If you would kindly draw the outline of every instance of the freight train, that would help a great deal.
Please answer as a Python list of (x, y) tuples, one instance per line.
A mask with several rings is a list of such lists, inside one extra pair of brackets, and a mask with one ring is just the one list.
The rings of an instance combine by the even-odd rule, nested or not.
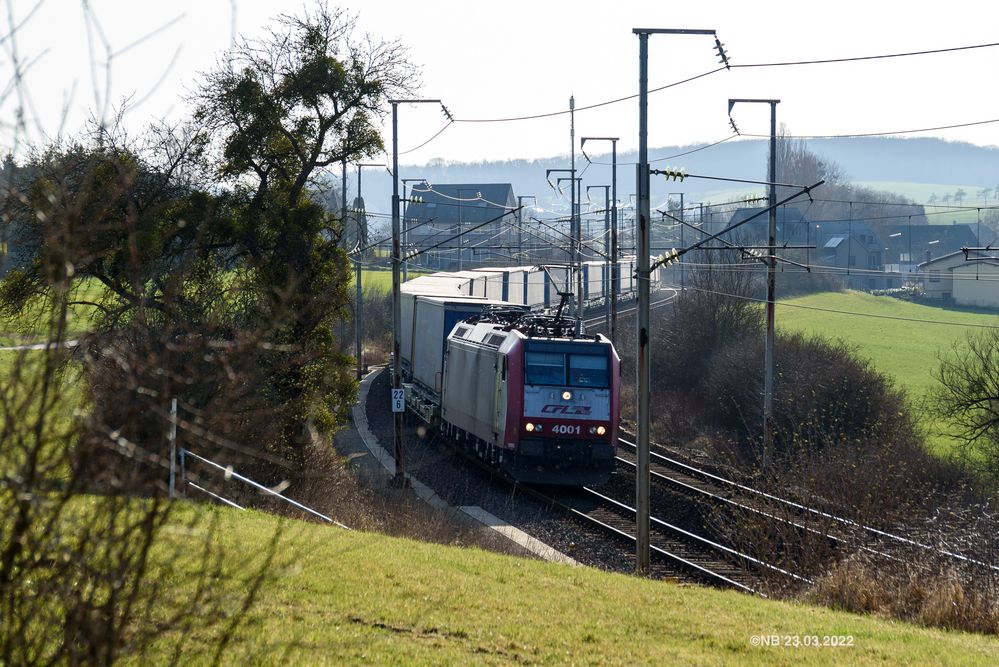
[(408, 410), (458, 445), (522, 483), (569, 485), (599, 484), (608, 480), (613, 470), (619, 419), (620, 360), (611, 342), (601, 334), (576, 333), (576, 321), (564, 316), (565, 288), (569, 273), (566, 267), (550, 267), (544, 270), (517, 268), (432, 274), (409, 281), (402, 286), (400, 354)]
[[(442, 289), (450, 296), (476, 296), (526, 306), (534, 311), (557, 308), (560, 290), (568, 287), (567, 292), (576, 288), (575, 282), (570, 278), (570, 269), (565, 266), (528, 266), (524, 267), (484, 268), (453, 272), (443, 272), (415, 278), (405, 283), (405, 289), (415, 293), (440, 294), (435, 290)], [(612, 295), (620, 301), (635, 298), (635, 257), (622, 257), (619, 262), (618, 276), (614, 279), (607, 263), (600, 261), (583, 262), (582, 267), (582, 287), (584, 304), (591, 305), (603, 303)], [(654, 289), (659, 283), (661, 270), (652, 276)]]

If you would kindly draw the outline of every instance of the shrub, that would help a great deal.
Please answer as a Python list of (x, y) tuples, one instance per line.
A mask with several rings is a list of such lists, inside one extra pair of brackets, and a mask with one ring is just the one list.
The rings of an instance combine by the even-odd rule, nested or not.
[[(833, 441), (850, 441), (893, 434), (910, 438), (915, 437), (915, 426), (908, 413), (903, 394), (895, 388), (888, 377), (874, 370), (868, 362), (856, 356), (844, 343), (796, 334), (778, 335), (775, 347), (774, 410), (775, 443), (788, 450), (796, 443), (811, 444)], [(724, 345), (711, 357), (703, 386), (710, 397), (709, 415), (716, 426), (735, 432), (740, 439), (751, 439), (758, 433), (763, 415), (763, 340), (743, 338)]]
[(753, 301), (744, 299), (753, 291), (752, 276), (737, 265), (711, 265), (707, 268), (691, 272), (687, 287), (657, 321), (651, 355), (651, 361), (657, 386), (692, 390), (700, 387), (710, 359), (715, 350), (731, 340), (754, 335), (763, 330), (763, 312)]
[[(391, 293), (374, 286), (365, 286), (362, 291), (362, 315), (363, 333), (362, 348), (365, 364), (382, 363), (388, 361), (392, 348), (392, 334), (393, 330)], [(340, 348), (352, 356), (355, 350), (354, 315), (356, 308), (355, 292), (352, 288), (348, 315), (343, 318), (341, 331)]]

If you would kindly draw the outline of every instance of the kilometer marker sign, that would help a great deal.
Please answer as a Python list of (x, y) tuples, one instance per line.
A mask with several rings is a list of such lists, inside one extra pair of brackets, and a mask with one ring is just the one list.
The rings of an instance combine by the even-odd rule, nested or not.
[(391, 395), (392, 413), (398, 413), (405, 412), (405, 390), (402, 388), (393, 388), (391, 391)]

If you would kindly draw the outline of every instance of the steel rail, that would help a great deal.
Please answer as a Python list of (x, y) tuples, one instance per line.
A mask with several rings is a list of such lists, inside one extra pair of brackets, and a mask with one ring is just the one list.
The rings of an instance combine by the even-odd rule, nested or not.
[[(849, 544), (849, 540), (844, 537), (828, 533), (816, 528), (795, 521), (737, 501), (687, 483), (654, 469), (663, 464), (653, 463), (649, 473), (653, 480), (675, 487), (679, 487), (680, 491), (690, 495), (700, 495), (705, 496), (715, 502), (727, 504), (743, 511), (750, 512), (774, 521), (786, 524), (796, 529), (822, 537), (837, 545), (844, 545)], [(872, 554), (887, 559), (900, 562), (904, 559), (861, 544), (859, 548)], [(616, 455), (615, 460), (620, 464), (634, 469), (637, 465), (632, 461)], [(673, 470), (685, 475), (692, 476), (682, 471)], [(655, 456), (654, 452), (650, 453)]]
[[(590, 525), (621, 539), (633, 543), (638, 539), (634, 534), (624, 531), (590, 515), (585, 511), (572, 506), (533, 488), (521, 485), (516, 485), (518, 489), (523, 491), (541, 501), (564, 512), (586, 524)], [(684, 557), (655, 545), (650, 545), (651, 551), (661, 558), (679, 565), (684, 568), (702, 576), (745, 591), (763, 595), (751, 587), (736, 581), (707, 567), (698, 564)], [(582, 492), (589, 494), (602, 503), (610, 503), (623, 507), (627, 507), (584, 486)], [(631, 508), (627, 508), (631, 513), (635, 511)]]
[[(995, 565), (961, 554), (922, 543), (915, 540), (831, 514), (733, 481), (684, 463), (656, 452), (650, 454), (654, 460), (662, 465), (676, 469), (696, 477), (726, 485), (741, 491), (757, 495), (775, 503), (782, 504), (800, 511), (861, 530), (877, 536), (919, 548), (999, 572), (999, 566)], [(619, 443), (625, 444), (629, 448), (636, 448), (635, 443), (619, 437)]]
[[(636, 536), (591, 516), (585, 512), (531, 486), (518, 482), (445, 438), (448, 448), (467, 461), (511, 485), (515, 492), (520, 492), (543, 504), (553, 507), (578, 520), (614, 537), (633, 543), (637, 540)], [(651, 550), (661, 559), (675, 563), (704, 577), (748, 592), (766, 597), (763, 593), (683, 557), (655, 545), (651, 545)], [(610, 503), (624, 507), (634, 512), (632, 508), (604, 496), (586, 487), (582, 487), (582, 492), (592, 496), (605, 504)], [(687, 532), (654, 518), (657, 525), (671, 528), (682, 533)], [(709, 540), (698, 538), (711, 545)], [(689, 543), (690, 537), (684, 537)], [(743, 556), (748, 559), (755, 560), (748, 556)]]
[[(682, 538), (695, 541), (712, 549), (721, 551), (730, 556), (736, 557), (802, 582), (812, 584), (812, 580), (753, 557), (664, 521), (655, 517), (650, 517), (652, 524), (664, 530), (675, 533)], [(634, 514), (636, 510), (627, 505), (584, 486), (585, 491), (602, 501), (629, 513)]]

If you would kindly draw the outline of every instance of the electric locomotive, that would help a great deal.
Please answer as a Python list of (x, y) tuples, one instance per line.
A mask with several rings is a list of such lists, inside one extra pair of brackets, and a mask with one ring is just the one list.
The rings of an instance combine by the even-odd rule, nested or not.
[(485, 306), (482, 314), (457, 323), (446, 339), (438, 418), (441, 431), (449, 438), (519, 481), (540, 484), (575, 485), (599, 484), (608, 481), (613, 470), (619, 418), (620, 360), (610, 341), (602, 335), (575, 335), (576, 322), (557, 315), (536, 314), (517, 307)]

